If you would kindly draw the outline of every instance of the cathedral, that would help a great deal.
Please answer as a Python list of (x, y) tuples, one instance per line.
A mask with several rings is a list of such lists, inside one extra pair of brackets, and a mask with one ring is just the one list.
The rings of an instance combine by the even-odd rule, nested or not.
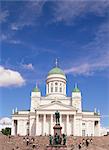
[(20, 136), (28, 135), (32, 136), (49, 135), (49, 134), (53, 135), (53, 127), (55, 124), (55, 118), (54, 113), (58, 110), (60, 114), (60, 124), (62, 127), (62, 133), (64, 133), (68, 136), (72, 135), (73, 136), (100, 136), (100, 114), (95, 111), (94, 112), (88, 111), (84, 111), (82, 107), (82, 103), (83, 99), (82, 98), (81, 92), (76, 83), (71, 95), (73, 96), (69, 97), (67, 96), (66, 91), (67, 81), (65, 73), (57, 65), (49, 71), (47, 76), (46, 79), (46, 95), (42, 97), (40, 89), (36, 86), (31, 92), (31, 103), (30, 110), (22, 110), (24, 111), (13, 110), (12, 117), (12, 135), (22, 135)]

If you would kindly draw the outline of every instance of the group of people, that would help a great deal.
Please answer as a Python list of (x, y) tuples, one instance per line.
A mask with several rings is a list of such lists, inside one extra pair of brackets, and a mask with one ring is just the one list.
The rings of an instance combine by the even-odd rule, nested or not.
[(54, 136), (54, 138), (51, 134), (49, 137), (49, 144), (52, 145), (62, 145), (60, 144), (66, 145), (66, 135), (65, 134), (61, 134), (63, 135), (61, 136), (56, 133)]
[(88, 147), (90, 143), (91, 145), (93, 142), (92, 137), (90, 140), (89, 138), (85, 139), (84, 138), (81, 140), (83, 141), (78, 144), (78, 148), (80, 149), (84, 146)]
[[(25, 136), (24, 138), (23, 136), (23, 143), (26, 143), (26, 146), (31, 146), (33, 149), (36, 148), (35, 140), (36, 139), (32, 137), (31, 139), (29, 136)], [(15, 146), (12, 150), (14, 150), (18, 149), (19, 150), (20, 149), (19, 146)], [(11, 138), (12, 136), (9, 135), (8, 138), (9, 138), (9, 142), (11, 142)], [(19, 138), (19, 135), (18, 136)], [(14, 138), (12, 138), (12, 139), (13, 139)]]
[(23, 138), (23, 142), (26, 142), (26, 146), (32, 145), (33, 150), (36, 146), (35, 143), (35, 139), (33, 138), (29, 138), (28, 136)]

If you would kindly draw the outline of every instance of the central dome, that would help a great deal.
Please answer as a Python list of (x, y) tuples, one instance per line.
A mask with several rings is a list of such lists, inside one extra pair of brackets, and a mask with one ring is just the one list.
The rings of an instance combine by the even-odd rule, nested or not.
[(65, 73), (63, 72), (64, 71), (59, 68), (59, 67), (55, 67), (49, 71), (48, 75), (57, 74), (59, 74), (65, 76)]
[(56, 66), (51, 69), (48, 73), (47, 79), (46, 82), (46, 92), (47, 96), (51, 96), (52, 98), (55, 97), (62, 97), (64, 96), (65, 98), (66, 94), (66, 76), (63, 70), (60, 69), (57, 65), (56, 63)]

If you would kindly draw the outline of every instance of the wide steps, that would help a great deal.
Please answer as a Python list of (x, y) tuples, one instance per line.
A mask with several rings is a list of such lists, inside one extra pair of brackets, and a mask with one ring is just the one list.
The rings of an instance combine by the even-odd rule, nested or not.
[[(34, 137), (34, 141), (35, 142), (31, 143), (27, 146), (26, 140), (24, 140), (24, 137), (20, 136), (15, 136), (10, 138), (6, 136), (2, 135), (0, 135), (0, 150), (33, 150), (33, 143), (35, 144), (35, 148), (34, 150), (44, 150), (46, 149), (46, 145), (50, 144), (49, 143), (49, 137), (47, 136), (38, 136)], [(109, 136), (105, 136), (103, 137), (93, 137), (93, 144), (89, 144), (89, 148), (88, 146), (87, 150), (109, 150)], [(67, 137), (67, 150), (78, 150), (78, 144), (83, 141), (81, 140), (84, 138), (80, 137), (76, 137), (70, 136), (71, 137)], [(82, 146), (81, 150), (86, 150), (86, 146)], [(30, 140), (33, 137), (29, 137)]]

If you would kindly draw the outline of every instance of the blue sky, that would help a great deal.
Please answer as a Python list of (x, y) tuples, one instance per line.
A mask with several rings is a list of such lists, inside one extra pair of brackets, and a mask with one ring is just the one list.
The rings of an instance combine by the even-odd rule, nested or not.
[[(3, 0), (5, 1), (0, 1), (1, 5), (0, 14), (0, 55), (1, 53), (0, 62), (0, 117), (6, 116), (10, 117), (11, 115), (12, 109), (18, 107), (18, 110), (29, 109), (30, 103), (30, 95), (31, 91), (37, 83), (43, 95), (45, 95), (45, 82), (48, 71), (55, 65), (55, 59), (58, 58), (58, 64), (65, 72), (67, 76), (67, 93), (70, 97), (73, 88), (76, 81), (82, 93), (83, 99), (82, 101), (84, 110), (89, 110), (93, 111), (95, 107), (101, 112), (101, 115), (109, 115), (109, 0), (101, 0), (97, 1), (93, 0), (91, 1), (87, 0), (57, 1), (49, 1), (45, 0), (41, 1), (19, 1)], [(109, 118), (102, 119), (102, 126), (109, 126)]]

